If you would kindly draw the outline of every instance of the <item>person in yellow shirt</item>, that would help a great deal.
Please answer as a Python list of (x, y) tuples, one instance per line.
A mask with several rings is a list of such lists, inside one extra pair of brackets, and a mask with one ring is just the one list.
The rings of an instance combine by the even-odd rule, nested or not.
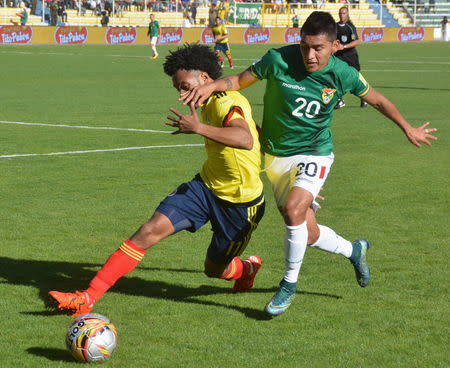
[[(169, 109), (173, 114), (165, 124), (176, 129), (172, 134), (197, 134), (204, 137), (207, 158), (200, 172), (191, 181), (181, 184), (161, 202), (150, 219), (145, 223), (112, 254), (90, 282), (87, 290), (70, 293), (55, 291), (48, 292), (58, 309), (75, 316), (90, 312), (98, 299), (120, 278), (135, 268), (143, 258), (147, 250), (163, 239), (182, 230), (194, 232), (210, 221), (213, 233), (204, 261), (204, 273), (209, 277), (234, 280), (233, 291), (246, 292), (252, 289), (255, 277), (262, 264), (260, 257), (253, 255), (243, 260), (239, 259), (264, 213), (265, 203), (260, 172), (261, 157), (257, 128), (252, 116), (251, 106), (245, 97), (236, 91), (214, 93), (201, 107), (201, 122), (193, 104), (190, 105), (190, 113), (183, 114), (174, 109)], [(182, 94), (204, 84), (212, 82), (222, 75), (214, 51), (206, 45), (193, 44), (181, 47), (167, 56), (164, 65), (164, 72), (171, 77), (173, 86)]]
[(216, 16), (215, 25), (211, 29), (214, 36), (215, 47), (214, 49), (217, 57), (222, 68), (223, 66), (223, 60), (221, 52), (228, 58), (230, 68), (233, 69), (234, 67), (230, 48), (228, 42), (228, 32), (226, 28), (223, 24), (222, 18)]

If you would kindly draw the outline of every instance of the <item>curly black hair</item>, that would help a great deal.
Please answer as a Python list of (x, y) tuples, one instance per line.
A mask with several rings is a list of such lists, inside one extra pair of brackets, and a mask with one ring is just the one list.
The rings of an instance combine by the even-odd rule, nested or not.
[(166, 74), (172, 77), (179, 70), (197, 70), (208, 73), (209, 76), (214, 80), (218, 79), (222, 74), (222, 71), (215, 53), (209, 46), (196, 43), (194, 44), (186, 44), (174, 51), (170, 51), (170, 55), (167, 56), (163, 65), (164, 71)]

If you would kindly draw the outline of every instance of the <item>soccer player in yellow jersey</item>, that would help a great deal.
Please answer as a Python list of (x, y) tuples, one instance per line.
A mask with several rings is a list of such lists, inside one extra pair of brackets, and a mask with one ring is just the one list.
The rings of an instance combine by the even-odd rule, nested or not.
[(229, 65), (232, 70), (234, 68), (232, 59), (231, 52), (228, 42), (228, 32), (226, 28), (223, 24), (221, 17), (216, 17), (215, 24), (211, 29), (214, 36), (215, 47), (214, 49), (219, 60), (221, 67), (223, 67), (223, 60), (221, 52), (225, 54), (229, 62)]
[[(257, 131), (249, 103), (238, 91), (214, 93), (201, 107), (201, 124), (193, 103), (190, 107), (190, 114), (183, 114), (174, 109), (166, 124), (177, 129), (174, 134), (197, 134), (204, 137), (207, 158), (200, 172), (191, 181), (182, 184), (161, 202), (151, 218), (144, 224), (112, 254), (90, 282), (87, 290), (70, 293), (50, 291), (50, 296), (61, 310), (75, 316), (90, 312), (95, 302), (120, 278), (136, 267), (148, 249), (163, 239), (182, 230), (194, 232), (209, 221), (214, 232), (205, 257), (204, 272), (207, 276), (235, 281), (233, 288), (235, 292), (247, 292), (252, 288), (255, 276), (261, 265), (261, 258), (253, 255), (242, 261), (238, 256), (242, 254), (264, 213), (265, 205), (263, 194), (263, 185), (260, 178), (260, 148)], [(213, 81), (221, 76), (221, 70), (213, 51), (206, 45), (194, 44), (184, 46), (167, 56), (164, 65), (164, 72), (172, 78), (173, 86), (182, 94), (193, 88)]]

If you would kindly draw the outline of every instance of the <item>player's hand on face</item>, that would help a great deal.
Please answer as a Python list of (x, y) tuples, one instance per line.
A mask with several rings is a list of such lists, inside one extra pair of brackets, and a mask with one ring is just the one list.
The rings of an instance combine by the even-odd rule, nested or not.
[(176, 116), (166, 116), (171, 122), (165, 122), (166, 125), (176, 128), (179, 128), (171, 134), (178, 134), (182, 133), (189, 134), (196, 133), (198, 127), (200, 123), (198, 116), (195, 109), (194, 103), (189, 103), (191, 114), (183, 114), (177, 111), (176, 109), (172, 108), (168, 109)]
[(431, 141), (429, 140), (437, 140), (438, 138), (431, 134), (429, 133), (433, 133), (437, 131), (437, 129), (435, 128), (428, 128), (429, 122), (427, 122), (416, 128), (414, 127), (406, 132), (406, 134), (411, 143), (419, 147), (422, 145), (419, 143), (424, 143), (430, 146), (432, 145)]
[(183, 104), (187, 105), (193, 102), (196, 107), (200, 107), (204, 101), (208, 99), (215, 90), (214, 86), (211, 84), (204, 84), (204, 85), (193, 87), (190, 91), (182, 92), (181, 91), (179, 101), (183, 101)]

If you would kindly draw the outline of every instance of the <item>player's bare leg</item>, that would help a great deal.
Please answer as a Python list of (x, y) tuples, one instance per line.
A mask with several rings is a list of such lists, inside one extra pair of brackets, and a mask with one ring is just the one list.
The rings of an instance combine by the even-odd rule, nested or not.
[(74, 316), (80, 315), (89, 312), (93, 307), (95, 303), (108, 289), (114, 285), (117, 280), (133, 270), (143, 258), (147, 249), (154, 245), (174, 232), (174, 228), (170, 220), (164, 215), (156, 211), (151, 219), (139, 228), (139, 230), (127, 240), (112, 254), (90, 282), (88, 289), (82, 292), (67, 293), (56, 291), (50, 291), (49, 295), (56, 304), (58, 309)]

